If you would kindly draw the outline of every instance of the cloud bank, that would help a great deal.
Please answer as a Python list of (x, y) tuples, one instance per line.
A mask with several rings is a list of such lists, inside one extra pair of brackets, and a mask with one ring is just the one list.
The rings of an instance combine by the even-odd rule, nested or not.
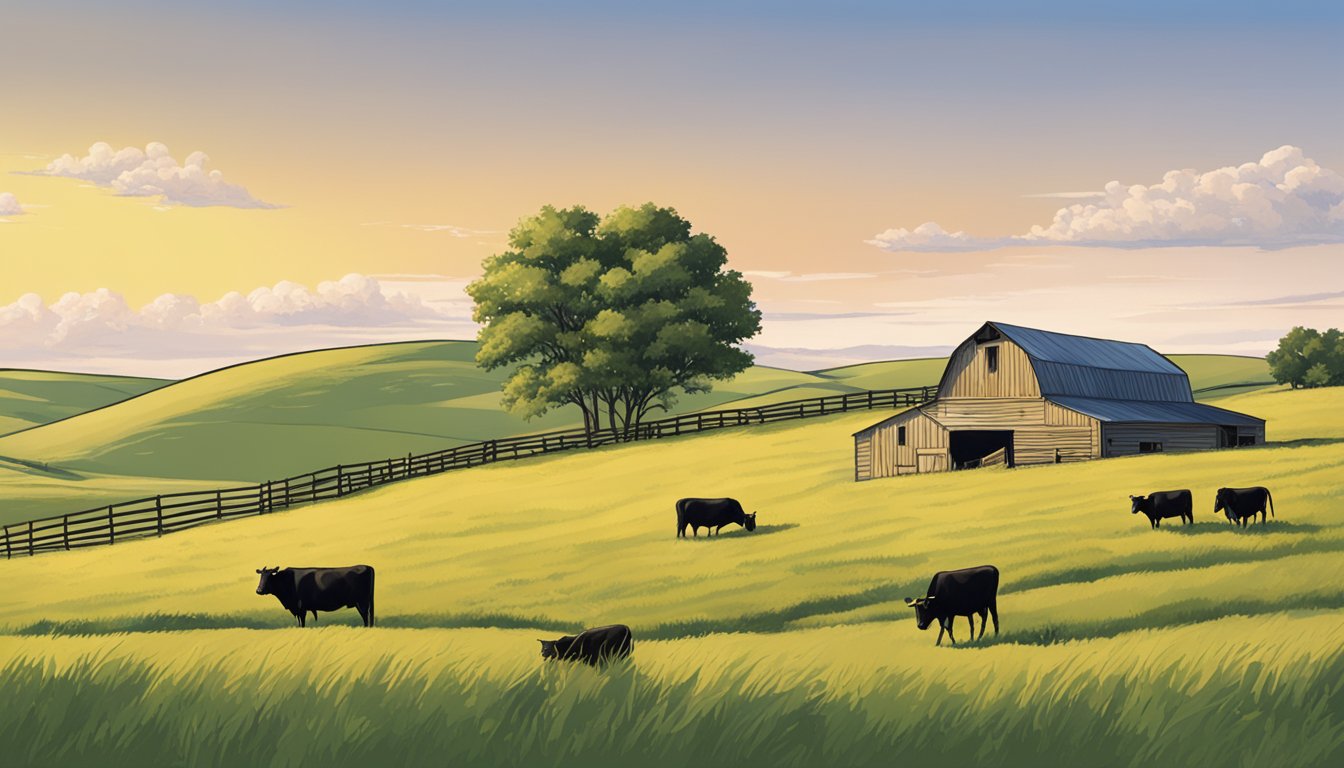
[(1049, 226), (1035, 225), (1025, 234), (1003, 238), (979, 238), (960, 232), (948, 232), (932, 221), (910, 230), (895, 227), (877, 235), (867, 243), (892, 252), (946, 252), (987, 250), (1013, 246), (1069, 245), (1085, 247), (1137, 248), (1191, 246), (1250, 246), (1270, 250), (1306, 245), (1344, 242), (1344, 176), (1318, 165), (1297, 147), (1286, 145), (1264, 154), (1259, 161), (1200, 173), (1191, 169), (1168, 171), (1158, 184), (1125, 186), (1118, 181), (1108, 182), (1097, 202), (1075, 204), (1058, 210)]
[(200, 151), (190, 153), (180, 165), (164, 144), (151, 141), (143, 151), (133, 146), (115, 150), (106, 142), (97, 142), (90, 147), (87, 155), (79, 158), (66, 153), (35, 174), (80, 179), (113, 190), (116, 194), (126, 196), (159, 197), (163, 203), (197, 207), (210, 206), (226, 206), (240, 208), (274, 208), (279, 207), (253, 197), (244, 187), (226, 182), (220, 170), (207, 170), (208, 156)]
[(322, 282), (313, 288), (289, 281), (256, 288), (248, 293), (230, 292), (214, 301), (202, 302), (190, 295), (167, 293), (136, 309), (120, 293), (104, 288), (85, 293), (69, 292), (50, 304), (32, 292), (0, 308), (0, 353), (10, 366), (114, 372), (156, 376), (186, 376), (239, 361), (304, 349), (420, 338), (474, 338), (469, 301), (426, 300), (420, 296), (391, 290), (374, 278), (352, 273), (338, 280)]
[(13, 215), (19, 215), (24, 212), (22, 207), (15, 196), (11, 193), (5, 192), (0, 194), (0, 216)]

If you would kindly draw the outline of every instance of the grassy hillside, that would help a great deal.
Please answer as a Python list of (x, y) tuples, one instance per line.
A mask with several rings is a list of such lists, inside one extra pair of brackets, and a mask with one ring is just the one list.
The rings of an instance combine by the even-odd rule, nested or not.
[(1227, 355), (1170, 355), (1170, 359), (1187, 372), (1198, 400), (1219, 399), (1238, 394), (1275, 387), (1268, 364), (1264, 358)]
[(0, 436), (51, 422), (111, 404), (158, 388), (172, 382), (160, 379), (11, 369), (0, 369)]
[[(110, 547), (7, 561), (0, 624), (11, 632), (89, 633), (89, 637), (10, 638), (0, 651), (0, 674), (17, 708), (42, 684), (42, 706), (19, 725), (0, 726), (0, 743), (22, 755), (66, 743), (63, 763), (104, 759), (114, 744), (153, 762), (197, 756), (207, 762), (290, 761), (295, 734), (319, 732), (317, 759), (340, 765), (373, 755), (450, 760), (614, 764), (640, 753), (650, 765), (744, 759), (748, 765), (891, 764), (896, 757), (955, 757), (980, 765), (1029, 763), (1045, 753), (1068, 765), (1106, 754), (1122, 765), (1327, 765), (1344, 758), (1344, 556), (1344, 409), (1340, 390), (1252, 392), (1221, 404), (1269, 417), (1271, 445), (1250, 449), (852, 482), (850, 434), (875, 417), (859, 413), (480, 468), (402, 483), (332, 503)], [(278, 603), (254, 593), (257, 566), (374, 564), (381, 630), (340, 629), (355, 613), (325, 614), (320, 629), (290, 630)], [(900, 598), (921, 593), (933, 571), (989, 562), (1001, 568), (1002, 635), (965, 647), (932, 648), (935, 633), (920, 633)], [(611, 673), (539, 668), (535, 638), (615, 620), (630, 624), (637, 638), (634, 662)], [(734, 495), (760, 514), (755, 534), (735, 529), (716, 539), (675, 540), (672, 501), (684, 495)], [(1266, 526), (1241, 531), (1211, 517), (1213, 488), (1254, 483), (1273, 489), (1277, 516)], [(1128, 512), (1128, 494), (1179, 487), (1194, 490), (1196, 525), (1155, 530)]]
[[(71, 472), (185, 478), (221, 477), (251, 481), (295, 474), (319, 467), (444, 448), (463, 443), (528, 432), (578, 426), (577, 412), (567, 408), (528, 422), (500, 408), (500, 389), (505, 373), (480, 371), (474, 364), (475, 342), (428, 342), (357, 347), (292, 355), (229, 368), (174, 384), (134, 400), (0, 440), (0, 455), (50, 465)], [(854, 391), (856, 387), (836, 384), (822, 376), (756, 366), (704, 395), (682, 397), (678, 411), (698, 410), (745, 398), (766, 402), (811, 396), (816, 386), (833, 391)]]

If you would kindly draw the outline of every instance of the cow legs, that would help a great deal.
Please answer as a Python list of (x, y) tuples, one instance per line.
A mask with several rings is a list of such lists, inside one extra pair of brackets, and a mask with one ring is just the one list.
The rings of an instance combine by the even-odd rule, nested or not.
[(970, 626), (969, 639), (974, 640), (975, 636), (974, 615), (969, 613), (967, 616)]
[(946, 628), (942, 620), (939, 620), (940, 630), (938, 637), (936, 641), (936, 646), (940, 646)]
[[(990, 603), (988, 609), (992, 617), (995, 630), (995, 635), (997, 636), (999, 629), (999, 619), (997, 611), (996, 601)], [(982, 624), (982, 633), (983, 631), (983, 622)]]
[(976, 639), (982, 639), (983, 637), (987, 621), (988, 610), (986, 609), (979, 612), (981, 620), (981, 624), (979, 637)]

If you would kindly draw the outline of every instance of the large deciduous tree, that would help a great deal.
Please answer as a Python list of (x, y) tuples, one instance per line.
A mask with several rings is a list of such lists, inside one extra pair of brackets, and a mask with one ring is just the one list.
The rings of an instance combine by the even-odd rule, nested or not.
[(1295, 387), (1314, 387), (1332, 385), (1344, 385), (1344, 333), (1334, 328), (1321, 332), (1311, 328), (1295, 327), (1279, 340), (1278, 348), (1266, 355), (1273, 377), (1280, 383), (1288, 383)]
[(727, 253), (710, 235), (691, 233), (691, 224), (671, 209), (647, 205), (618, 208), (603, 219), (581, 207), (558, 209), (548, 206), (510, 232), (509, 249), (485, 260), (483, 276), (466, 289), (475, 302), (475, 320), (483, 324), (477, 361), (483, 367), (517, 366), (504, 385), (504, 407), (527, 418), (557, 407), (574, 404), (582, 411), (586, 430), (635, 428), (652, 410), (667, 410), (679, 392), (701, 392), (749, 367), (752, 355), (735, 346), (760, 331), (760, 314), (751, 301), (751, 286), (738, 272), (726, 269)]

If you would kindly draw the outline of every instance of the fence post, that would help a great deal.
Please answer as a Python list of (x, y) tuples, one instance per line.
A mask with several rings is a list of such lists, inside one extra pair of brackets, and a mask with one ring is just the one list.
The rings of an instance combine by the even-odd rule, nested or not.
[(69, 529), (69, 516), (67, 515), (62, 517), (63, 523), (63, 535), (64, 547), (67, 552), (70, 548)]
[(8, 525), (4, 525), (4, 531), (6, 554), (6, 559), (11, 559), (12, 556), (10, 534)]
[(113, 512), (113, 506), (109, 504), (107, 513), (108, 519), (108, 527), (109, 545), (114, 544), (115, 542), (115, 522)]
[(341, 497), (343, 494), (343, 465), (338, 464), (336, 468), (336, 485), (337, 497)]
[(155, 500), (157, 536), (163, 536), (163, 515), (161, 495), (156, 495)]
[(34, 555), (34, 544), (33, 540), (34, 534), (34, 524), (31, 519), (28, 523), (28, 553), (30, 557)]
[(215, 493), (216, 497), (216, 519), (218, 520), (222, 519), (222, 491), (217, 489)]
[(265, 500), (265, 483), (259, 483), (258, 488), (258, 514), (260, 515), (266, 512), (264, 500)]
[(284, 505), (287, 509), (291, 504), (290, 478), (286, 477), (284, 480)]
[(409, 478), (409, 477), (413, 476), (413, 454), (408, 452), (406, 460), (405, 469), (405, 476)]

